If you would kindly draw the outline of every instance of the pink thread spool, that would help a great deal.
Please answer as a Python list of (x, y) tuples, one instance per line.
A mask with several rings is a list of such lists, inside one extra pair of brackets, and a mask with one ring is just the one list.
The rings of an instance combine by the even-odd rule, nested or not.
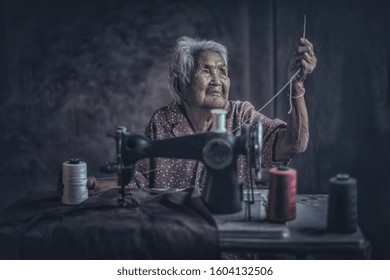
[(297, 173), (295, 169), (289, 168), (286, 166), (281, 166), (276, 168), (272, 168), (269, 173), (270, 177), (269, 182), (269, 189), (268, 200), (267, 217), (269, 221), (274, 222), (284, 222), (296, 219), (296, 193)]

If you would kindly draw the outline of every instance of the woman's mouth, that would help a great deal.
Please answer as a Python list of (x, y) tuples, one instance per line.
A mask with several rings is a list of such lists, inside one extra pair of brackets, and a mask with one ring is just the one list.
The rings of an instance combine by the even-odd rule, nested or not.
[(207, 95), (212, 96), (218, 97), (222, 97), (222, 93), (220, 91), (216, 90), (209, 90), (211, 91), (207, 91)]

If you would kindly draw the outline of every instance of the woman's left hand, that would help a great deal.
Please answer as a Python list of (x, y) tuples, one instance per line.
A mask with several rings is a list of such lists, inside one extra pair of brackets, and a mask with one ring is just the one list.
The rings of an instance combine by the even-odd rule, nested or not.
[(288, 68), (288, 79), (290, 80), (296, 73), (300, 69), (299, 73), (295, 76), (294, 81), (297, 81), (303, 83), (307, 76), (313, 72), (315, 68), (317, 63), (317, 59), (314, 53), (313, 44), (308, 40), (304, 38), (300, 38), (298, 47), (293, 53), (292, 59), (291, 57)]

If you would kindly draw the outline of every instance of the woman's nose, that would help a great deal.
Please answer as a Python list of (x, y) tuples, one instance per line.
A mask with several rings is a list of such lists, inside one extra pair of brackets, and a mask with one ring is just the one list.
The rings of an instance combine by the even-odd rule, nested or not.
[(217, 86), (223, 85), (222, 84), (220, 78), (217, 72), (216, 71), (212, 71), (211, 82), (213, 84)]

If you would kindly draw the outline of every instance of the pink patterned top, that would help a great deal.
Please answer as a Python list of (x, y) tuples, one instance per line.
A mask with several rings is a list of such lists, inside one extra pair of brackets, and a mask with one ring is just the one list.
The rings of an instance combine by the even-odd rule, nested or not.
[[(184, 188), (195, 186), (202, 188), (205, 182), (206, 172), (206, 168), (203, 163), (196, 160), (163, 158), (153, 158), (137, 161), (137, 170), (130, 186), (135, 187), (166, 188)], [(255, 110), (254, 106), (250, 102), (244, 101), (233, 101), (229, 100), (224, 108), (227, 112), (226, 119), (226, 129), (236, 135), (241, 133), (240, 129), (234, 130), (249, 119), (250, 125), (259, 119), (263, 125), (263, 143), (262, 168), (270, 168), (283, 162), (274, 162), (274, 148), (277, 140), (278, 130), (286, 128), (286, 123), (278, 119), (270, 119)], [(145, 136), (153, 140), (177, 137), (194, 134), (194, 132), (189, 123), (185, 113), (184, 107), (175, 102), (171, 102), (168, 106), (160, 108), (155, 112), (146, 128)], [(244, 156), (240, 155), (237, 163), (239, 179), (243, 182), (247, 182), (246, 160)]]

